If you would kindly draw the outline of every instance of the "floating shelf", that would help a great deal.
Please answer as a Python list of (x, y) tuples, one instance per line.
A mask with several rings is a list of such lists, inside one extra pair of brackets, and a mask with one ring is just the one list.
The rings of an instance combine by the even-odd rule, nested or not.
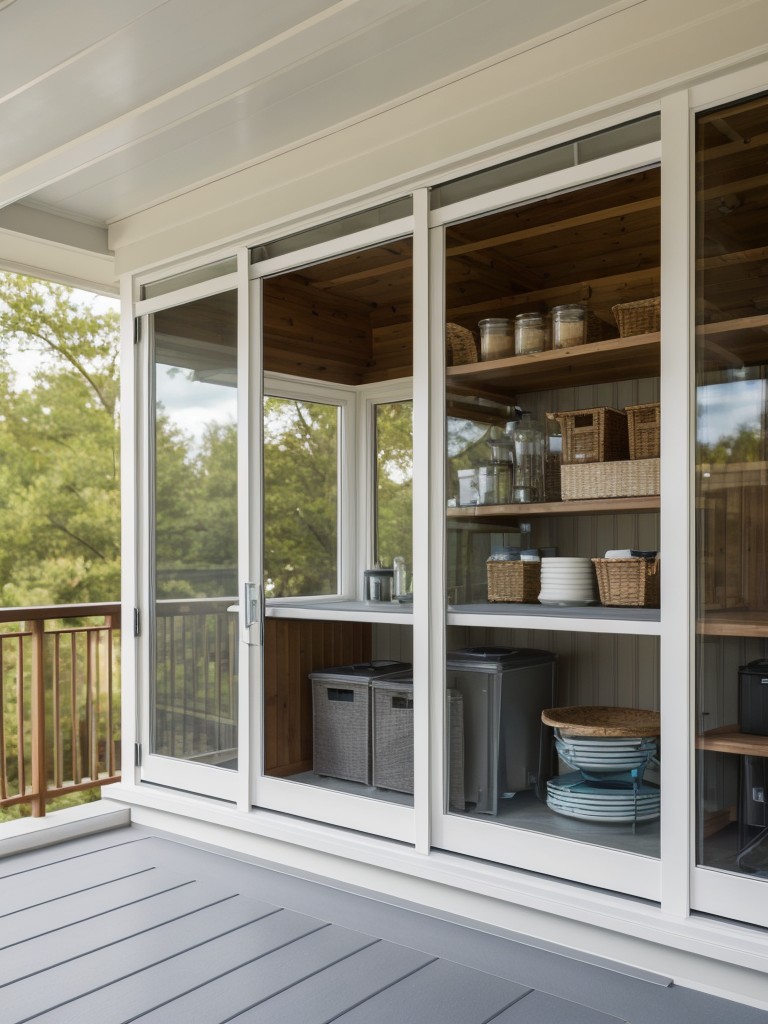
[(737, 725), (731, 725), (711, 730), (696, 738), (696, 749), (747, 756), (768, 757), (768, 736), (742, 733)]
[(648, 512), (658, 511), (660, 507), (660, 495), (643, 496), (615, 498), (600, 498), (544, 503), (519, 503), (503, 505), (492, 505), (451, 507), (446, 510), (447, 518), (464, 520), (507, 521), (511, 518), (526, 518), (532, 516), (555, 516), (589, 514), (606, 514)]
[(629, 379), (658, 376), (660, 372), (660, 332), (595, 342), (568, 349), (551, 350), (540, 353), (448, 367), (446, 371), (448, 394), (452, 393), (452, 385), (471, 385), (480, 394), (501, 396), (505, 392), (522, 393), (562, 388)]
[(711, 636), (734, 637), (768, 637), (768, 611), (759, 611), (737, 610), (733, 611), (715, 611), (711, 613), (706, 613), (704, 618), (697, 623), (697, 632), (701, 635)]

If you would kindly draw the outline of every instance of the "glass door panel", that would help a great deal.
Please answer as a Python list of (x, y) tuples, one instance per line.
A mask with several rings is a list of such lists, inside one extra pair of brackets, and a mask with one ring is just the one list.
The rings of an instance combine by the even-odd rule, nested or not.
[[(697, 574), (696, 596), (697, 864), (708, 870), (695, 890), (697, 907), (748, 919), (766, 912), (768, 861), (768, 536), (766, 513), (768, 497), (768, 277), (765, 272), (765, 241), (768, 230), (768, 180), (764, 172), (768, 154), (764, 127), (768, 113), (768, 97), (759, 97), (700, 114), (696, 120), (696, 423), (695, 454)], [(707, 886), (730, 895), (730, 907), (709, 902)]]
[(142, 776), (157, 781), (186, 779), (186, 788), (221, 796), (229, 792), (238, 762), (238, 569), (237, 292), (233, 290), (162, 310), (151, 317), (152, 352), (150, 369), (151, 559), (151, 603), (147, 757), (142, 766)]
[[(258, 278), (253, 284), (261, 314), (263, 378), (263, 509), (265, 620), (263, 663), (262, 758), (253, 783), (255, 803), (316, 820), (407, 840), (413, 836), (413, 705), (411, 604), (394, 600), (393, 584), (396, 567), (407, 591), (412, 567), (411, 494), (412, 242), (402, 238)], [(365, 600), (366, 570), (380, 573), (388, 589), (376, 591), (376, 600)], [(369, 399), (376, 389), (407, 394), (407, 402)], [(403, 671), (393, 688), (383, 682), (397, 669)]]
[[(660, 170), (653, 166), (603, 180), (455, 223), (444, 228), (444, 296), (446, 328), (446, 632), (444, 814), (438, 828), (442, 845), (467, 853), (657, 899), (660, 873), (659, 664), (660, 610), (651, 596), (617, 602), (625, 607), (603, 607), (593, 559), (622, 554), (627, 570), (642, 567), (642, 580), (658, 572), (653, 558), (659, 547), (659, 448), (631, 462), (626, 407), (658, 411), (660, 358), (659, 324), (648, 321), (620, 335), (615, 306), (658, 297), (660, 280)], [(570, 721), (583, 717), (597, 729), (608, 725), (599, 715), (621, 715), (626, 723), (599, 742)], [(622, 448), (600, 450), (601, 421), (614, 419)], [(628, 477), (648, 473), (647, 485), (634, 489)], [(590, 431), (594, 446), (580, 450), (578, 444)]]

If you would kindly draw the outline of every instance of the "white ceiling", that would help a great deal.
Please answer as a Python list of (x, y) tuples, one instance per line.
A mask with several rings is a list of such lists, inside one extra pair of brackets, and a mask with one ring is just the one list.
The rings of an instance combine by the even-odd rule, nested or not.
[(212, 0), (0, 0), (0, 229), (51, 239), (57, 242), (106, 252), (107, 225), (281, 150), (294, 147), (450, 79), (465, 75), (526, 45), (641, 0)]

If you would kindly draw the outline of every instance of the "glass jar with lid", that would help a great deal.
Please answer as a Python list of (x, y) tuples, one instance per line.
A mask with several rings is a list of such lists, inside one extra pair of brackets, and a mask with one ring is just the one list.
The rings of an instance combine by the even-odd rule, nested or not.
[(559, 349), (582, 345), (586, 340), (586, 311), (583, 305), (577, 304), (564, 304), (553, 307), (551, 312), (552, 324), (552, 345), (554, 349)]
[(505, 318), (488, 318), (480, 321), (478, 325), (480, 332), (480, 359), (484, 361), (503, 358), (514, 354), (515, 348), (512, 320)]
[(544, 351), (547, 346), (547, 321), (543, 314), (536, 312), (518, 314), (515, 318), (515, 354), (520, 355), (526, 355)]

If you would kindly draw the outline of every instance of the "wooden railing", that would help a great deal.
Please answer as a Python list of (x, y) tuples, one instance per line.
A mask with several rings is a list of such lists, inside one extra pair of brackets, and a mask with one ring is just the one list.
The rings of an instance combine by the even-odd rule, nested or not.
[(119, 700), (119, 650), (120, 604), (119, 603), (0, 609), (0, 808), (27, 803), (33, 816), (44, 816), (48, 800), (70, 793), (119, 781), (120, 727)]

